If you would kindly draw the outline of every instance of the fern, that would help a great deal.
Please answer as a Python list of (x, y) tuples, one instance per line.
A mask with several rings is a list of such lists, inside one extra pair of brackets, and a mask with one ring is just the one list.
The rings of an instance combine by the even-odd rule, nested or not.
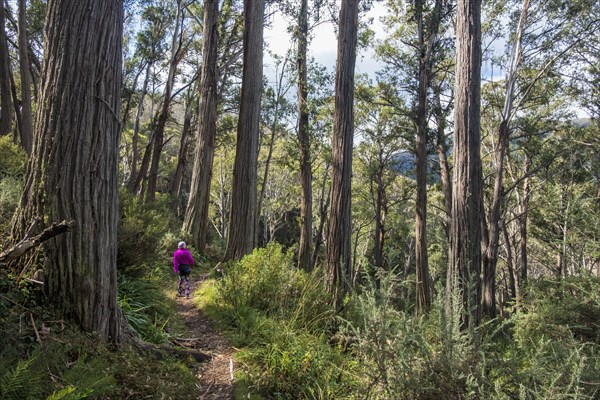
[(5, 372), (0, 379), (0, 398), (7, 400), (20, 400), (33, 398), (37, 398), (39, 394), (39, 389), (40, 385), (38, 384), (39, 378), (30, 369), (36, 358), (29, 358), (29, 359), (19, 361), (14, 369)]
[(88, 395), (92, 393), (92, 390), (88, 390), (84, 392), (78, 392), (76, 388), (72, 386), (67, 387), (62, 389), (51, 394), (46, 400), (79, 400), (88, 398)]

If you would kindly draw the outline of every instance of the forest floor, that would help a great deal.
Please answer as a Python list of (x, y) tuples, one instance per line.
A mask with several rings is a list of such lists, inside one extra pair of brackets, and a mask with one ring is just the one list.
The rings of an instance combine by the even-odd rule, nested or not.
[[(177, 312), (189, 330), (189, 338), (179, 341), (181, 345), (210, 355), (212, 360), (197, 365), (196, 373), (199, 379), (199, 392), (198, 399), (212, 400), (233, 399), (234, 389), (232, 375), (233, 351), (226, 338), (216, 332), (210, 319), (199, 309), (195, 305), (192, 300), (193, 296), (189, 298), (177, 297)], [(193, 295), (208, 274), (195, 275), (192, 273), (190, 280), (190, 290)]]

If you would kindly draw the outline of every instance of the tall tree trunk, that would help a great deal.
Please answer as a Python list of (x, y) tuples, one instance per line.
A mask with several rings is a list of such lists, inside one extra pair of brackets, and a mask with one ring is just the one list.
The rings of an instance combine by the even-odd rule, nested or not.
[(434, 109), (434, 114), (437, 126), (436, 145), (436, 149), (438, 154), (440, 171), (440, 177), (442, 184), (442, 190), (444, 195), (445, 225), (445, 230), (447, 238), (449, 238), (452, 203), (452, 193), (451, 172), (447, 156), (448, 146), (446, 139), (446, 128), (447, 124), (446, 119), (443, 113), (441, 102), (441, 89), (439, 85), (434, 85), (434, 100), (435, 104)]
[(429, 310), (431, 303), (431, 296), (429, 286), (429, 279), (426, 231), (427, 181), (427, 92), (429, 85), (430, 56), (431, 48), (427, 48), (425, 41), (425, 31), (423, 16), (424, 0), (416, 0), (415, 5), (419, 45), (419, 67), (417, 107), (416, 162), (416, 187), (415, 230), (416, 292), (416, 313), (420, 316)]
[(263, 50), (264, 0), (244, 0), (244, 39), (243, 72), (241, 93), (240, 114), (238, 119), (236, 153), (233, 175), (232, 190), (232, 204), (230, 216), (227, 248), (224, 259), (228, 260), (233, 259), (239, 260), (254, 249), (257, 197), (257, 168), (260, 110), (262, 91), (263, 63)]
[(2, 0), (0, 4), (3, 7), (0, 7), (0, 137), (10, 133), (12, 125), (12, 103), (11, 98), (10, 73), (10, 59), (8, 49), (7, 37), (5, 27), (5, 18), (4, 1)]
[(192, 121), (195, 107), (191, 104), (196, 100), (193, 96), (191, 92), (198, 88), (194, 85), (189, 88), (188, 99), (185, 110), (183, 126), (182, 126), (179, 150), (177, 160), (177, 164), (170, 191), (171, 196), (174, 202), (173, 211), (179, 217), (181, 213), (180, 195), (184, 179), (187, 162), (188, 149), (190, 141), (190, 132), (192, 128)]
[(507, 151), (514, 98), (517, 75), (522, 56), (521, 44), (527, 16), (529, 0), (524, 1), (511, 58), (511, 63), (507, 78), (504, 107), (498, 133), (498, 142), (495, 154), (496, 169), (493, 199), (488, 221), (489, 242), (484, 250), (483, 261), (483, 312), (492, 319), (496, 317), (496, 269), (498, 254), (498, 245), (500, 233), (500, 226), (501, 210), (504, 198), (502, 185), (503, 181), (505, 155)]
[(146, 68), (144, 82), (138, 103), (132, 136), (132, 153), (130, 169), (130, 174), (127, 187), (130, 193), (135, 193), (139, 188), (139, 183), (137, 183), (139, 175), (138, 169), (139, 155), (139, 134), (141, 119), (144, 109), (144, 104), (151, 73), (152, 63), (148, 61)]
[(67, 316), (79, 323), (83, 330), (95, 333), (104, 340), (119, 342), (121, 335), (121, 313), (117, 305), (116, 259), (117, 246), (119, 114), (121, 82), (123, 6), (121, 1), (89, 0), (71, 1), (49, 0), (47, 5), (44, 60), (40, 104), (36, 126), (36, 138), (28, 169), (26, 185), (15, 220), (12, 238), (19, 238), (35, 216), (44, 217), (47, 222), (67, 220), (75, 221), (73, 232), (55, 237), (46, 247), (46, 290), (49, 298)]
[[(384, 167), (382, 164), (382, 150), (380, 147), (379, 152), (379, 164), (377, 172), (376, 181), (375, 209), (375, 213), (374, 217), (375, 221), (374, 242), (374, 263), (376, 268), (379, 269), (383, 267), (383, 215), (382, 208), (383, 210), (384, 192), (382, 177)], [(380, 275), (376, 275), (376, 282), (378, 289), (380, 281), (378, 277)]]
[(180, 27), (182, 23), (182, 8), (183, 0), (177, 0), (177, 11), (174, 30), (171, 45), (171, 58), (169, 64), (169, 70), (162, 101), (161, 109), (155, 127), (154, 125), (153, 140), (152, 155), (145, 198), (146, 202), (153, 202), (155, 199), (160, 158), (164, 143), (164, 130), (168, 119), (170, 115), (170, 107), (172, 94), (177, 66), (181, 60), (179, 44), (180, 40)]
[[(481, 0), (459, 0), (457, 4), (456, 35), (456, 51), (457, 55), (455, 93), (453, 194), (448, 276), (447, 283), (446, 312), (449, 322), (454, 312), (459, 313), (461, 329), (478, 326), (481, 315), (481, 245), (482, 175), (480, 153), (481, 134), (480, 129), (481, 38)], [(453, 298), (461, 299), (461, 304), (454, 304)]]
[(514, 259), (510, 240), (506, 224), (503, 224), (502, 230), (503, 230), (504, 241), (507, 255), (506, 258), (508, 274), (509, 284), (510, 299), (515, 299), (517, 296), (515, 273)]
[(327, 288), (333, 296), (336, 306), (340, 306), (345, 292), (350, 289), (348, 288), (352, 264), (350, 242), (352, 229), (351, 224), (351, 193), (352, 155), (354, 124), (353, 102), (354, 98), (354, 75), (357, 39), (359, 0), (346, 0), (342, 2), (339, 18), (339, 33), (337, 53), (336, 80), (333, 137), (332, 142), (333, 164), (333, 171), (331, 197), (331, 210), (327, 232), (328, 236), (325, 266)]
[(213, 166), (217, 113), (217, 70), (218, 26), (219, 0), (204, 0), (203, 60), (200, 87), (200, 96), (197, 141), (194, 157), (194, 164), (190, 192), (183, 225), (183, 230), (191, 234), (192, 242), (198, 250), (203, 251), (205, 247), (208, 224), (208, 212), (210, 200), (210, 188)]
[(531, 163), (528, 157), (525, 163), (525, 173), (527, 177), (525, 178), (522, 198), (519, 210), (520, 211), (518, 220), (519, 224), (520, 240), (520, 250), (519, 255), (520, 259), (519, 266), (520, 271), (518, 283), (519, 285), (518, 289), (519, 293), (523, 293), (522, 289), (527, 283), (528, 272), (527, 239), (527, 224), (529, 204), (531, 195), (530, 188), (530, 181), (529, 172)]
[(10, 92), (11, 90), (12, 101), (14, 112), (14, 116), (16, 121), (17, 130), (13, 130), (13, 142), (17, 144), (18, 138), (18, 132), (20, 132), (22, 124), (21, 115), (19, 104), (19, 99), (18, 97), (16, 84), (14, 78), (14, 74), (13, 76), (12, 71), (9, 67)]
[(298, 34), (298, 49), (297, 60), (298, 82), (298, 139), (300, 146), (300, 170), (301, 192), (300, 215), (300, 239), (298, 253), (298, 267), (306, 271), (312, 270), (313, 264), (311, 263), (312, 241), (312, 227), (313, 223), (312, 206), (312, 165), (310, 151), (309, 117), (308, 102), (307, 65), (308, 31), (308, 0), (302, 0), (300, 7)]
[(18, 23), (19, 62), (21, 81), (21, 116), (20, 133), (21, 145), (28, 154), (31, 154), (33, 143), (32, 101), (31, 98), (31, 80), (29, 67), (28, 46), (26, 27), (26, 0), (19, 0)]
[(322, 182), (321, 189), (319, 204), (319, 225), (316, 232), (314, 248), (311, 257), (311, 270), (313, 270), (317, 262), (319, 251), (323, 241), (323, 232), (327, 218), (329, 203), (331, 196), (331, 188), (329, 188), (329, 192), (325, 194), (326, 189), (326, 185), (329, 167), (329, 164), (326, 164)]

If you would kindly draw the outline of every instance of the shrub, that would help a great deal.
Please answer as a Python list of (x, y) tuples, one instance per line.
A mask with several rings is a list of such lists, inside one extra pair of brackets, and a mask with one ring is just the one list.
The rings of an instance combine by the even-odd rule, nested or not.
[(279, 321), (271, 326), (269, 341), (261, 346), (244, 349), (239, 356), (240, 360), (246, 364), (256, 366), (244, 373), (241, 380), (249, 379), (255, 387), (257, 392), (270, 398), (291, 399), (335, 399), (348, 398), (356, 389), (358, 382), (352, 374), (356, 370), (354, 362), (338, 348), (331, 347), (324, 337), (318, 337), (306, 332), (291, 328), (283, 321)]
[(218, 301), (235, 312), (247, 309), (255, 310), (263, 315), (276, 317), (287, 321), (297, 327), (318, 333), (328, 329), (333, 321), (334, 312), (328, 301), (330, 297), (326, 292), (321, 279), (318, 273), (310, 275), (301, 270), (297, 269), (293, 263), (293, 255), (291, 251), (286, 253), (279, 244), (271, 243), (264, 248), (255, 249), (253, 253), (245, 257), (239, 263), (230, 263), (224, 267), (225, 276), (218, 284)]
[(139, 198), (131, 195), (125, 191), (121, 191), (120, 197), (121, 201), (121, 218), (119, 226), (117, 264), (121, 270), (127, 271), (129, 275), (143, 275), (147, 273), (148, 265), (160, 264), (164, 266), (169, 263), (170, 253), (176, 246), (179, 240), (171, 233), (179, 230), (179, 224), (172, 215), (165, 198), (159, 197), (155, 203), (151, 205), (144, 204)]

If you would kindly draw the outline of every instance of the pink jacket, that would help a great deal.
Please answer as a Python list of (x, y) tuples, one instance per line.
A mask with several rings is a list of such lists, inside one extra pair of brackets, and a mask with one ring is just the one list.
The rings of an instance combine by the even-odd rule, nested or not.
[(193, 266), (195, 263), (193, 258), (191, 254), (188, 249), (184, 248), (179, 248), (174, 252), (173, 259), (173, 268), (175, 273), (179, 273), (179, 265), (186, 265)]

